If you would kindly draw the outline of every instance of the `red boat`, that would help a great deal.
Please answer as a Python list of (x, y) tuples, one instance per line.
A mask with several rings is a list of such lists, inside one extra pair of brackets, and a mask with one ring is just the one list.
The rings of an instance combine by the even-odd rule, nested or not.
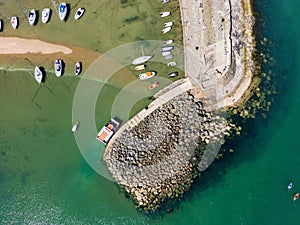
[(296, 201), (298, 199), (299, 195), (299, 193), (296, 193), (293, 198), (293, 201)]

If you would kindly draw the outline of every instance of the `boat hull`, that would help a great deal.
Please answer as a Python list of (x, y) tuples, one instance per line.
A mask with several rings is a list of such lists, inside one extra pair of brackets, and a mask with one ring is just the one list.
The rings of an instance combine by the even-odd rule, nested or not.
[(59, 7), (59, 17), (61, 21), (64, 21), (66, 17), (67, 13), (67, 7), (66, 3), (61, 3)]
[(119, 123), (119, 122), (113, 119), (111, 119), (106, 125), (102, 127), (102, 128), (98, 133), (96, 137), (96, 139), (100, 141), (101, 142), (106, 145), (107, 144), (118, 129), (120, 124)]
[(134, 65), (137, 65), (142, 64), (148, 61), (153, 57), (151, 56), (143, 56), (139, 57), (132, 61), (133, 66)]
[(39, 67), (37, 66), (36, 65), (34, 72), (34, 76), (36, 81), (40, 84), (41, 83), (43, 78), (43, 74)]
[(135, 69), (137, 71), (143, 70), (147, 67), (144, 65), (138, 65), (140, 66), (136, 66)]
[(12, 17), (11, 20), (11, 24), (13, 28), (13, 29), (17, 29), (18, 27), (18, 17)]
[(32, 27), (35, 23), (36, 21), (36, 11), (32, 9), (32, 10), (29, 11), (28, 18), (29, 23)]
[(83, 15), (85, 11), (85, 9), (83, 8), (79, 8), (76, 12), (74, 16), (75, 21), (76, 20), (80, 19)]
[(151, 78), (156, 75), (156, 72), (152, 71), (148, 71), (148, 72), (140, 74), (139, 75), (139, 79), (142, 80), (146, 80)]
[(167, 76), (170, 78), (172, 78), (178, 76), (178, 72), (172, 72), (174, 73), (171, 73)]
[(51, 10), (50, 8), (45, 8), (44, 10), (43, 8), (42, 15), (42, 23), (47, 23), (48, 22), (50, 18)]
[(82, 66), (81, 62), (77, 62), (75, 63), (75, 67), (74, 71), (75, 75), (79, 75), (80, 74), (82, 70)]
[(167, 27), (163, 29), (162, 32), (163, 34), (168, 33), (171, 29), (171, 27)]
[(55, 71), (55, 75), (58, 77), (60, 77), (62, 74), (63, 67), (62, 69), (63, 65), (62, 64), (62, 60), (58, 59), (60, 60), (55, 60), (54, 67)]

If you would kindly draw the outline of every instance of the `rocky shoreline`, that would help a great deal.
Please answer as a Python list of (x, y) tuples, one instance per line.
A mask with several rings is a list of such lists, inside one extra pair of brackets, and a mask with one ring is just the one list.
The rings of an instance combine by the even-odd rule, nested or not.
[(167, 198), (179, 197), (187, 190), (188, 190), (194, 179), (199, 173), (198, 167), (209, 163), (213, 160), (205, 153), (206, 147), (214, 142), (220, 142), (224, 136), (233, 130), (234, 124), (227, 124), (227, 119), (221, 114), (217, 114), (206, 111), (203, 103), (195, 98), (190, 92), (186, 92), (169, 101), (149, 115), (135, 127), (123, 130), (121, 135), (109, 146), (109, 150), (104, 160), (117, 183), (119, 183), (130, 195), (136, 202), (138, 206), (147, 211), (152, 211), (158, 208), (160, 204)]

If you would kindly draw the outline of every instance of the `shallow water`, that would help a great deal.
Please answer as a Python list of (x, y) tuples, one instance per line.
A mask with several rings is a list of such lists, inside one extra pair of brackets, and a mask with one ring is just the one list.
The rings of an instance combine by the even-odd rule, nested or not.
[[(95, 173), (83, 159), (76, 145), (74, 136), (70, 131), (72, 124), (72, 100), (79, 78), (68, 76), (57, 79), (53, 75), (49, 75), (46, 82), (39, 87), (27, 72), (8, 72), (0, 74), (0, 142), (0, 224), (22, 223), (29, 224), (43, 223), (48, 224), (66, 223), (71, 224), (200, 224), (206, 225), (231, 224), (287, 224), (291, 225), (300, 224), (299, 212), (300, 202), (293, 202), (292, 197), (296, 191), (300, 192), (299, 163), (300, 165), (299, 150), (300, 146), (299, 115), (300, 96), (298, 88), (300, 84), (299, 51), (300, 45), (298, 28), (300, 2), (296, 0), (280, 1), (263, 0), (255, 2), (255, 9), (258, 14), (258, 31), (260, 38), (266, 37), (273, 42), (267, 47), (276, 62), (274, 66), (264, 66), (265, 71), (271, 69), (278, 94), (273, 96), (273, 104), (265, 120), (259, 116), (254, 120), (246, 121), (242, 136), (230, 142), (230, 146), (236, 150), (233, 154), (227, 154), (223, 160), (216, 161), (204, 175), (203, 179), (197, 180), (190, 191), (177, 203), (170, 207), (171, 212), (154, 215), (145, 215), (137, 211), (133, 204), (117, 186)], [(99, 126), (109, 118), (109, 109), (106, 113), (98, 108), (96, 122)], [(106, 93), (110, 92), (112, 97), (116, 95), (119, 89), (107, 87)], [(286, 187), (290, 180), (296, 185), (293, 190), (287, 191)], [(107, 104), (113, 99), (108, 98)]]

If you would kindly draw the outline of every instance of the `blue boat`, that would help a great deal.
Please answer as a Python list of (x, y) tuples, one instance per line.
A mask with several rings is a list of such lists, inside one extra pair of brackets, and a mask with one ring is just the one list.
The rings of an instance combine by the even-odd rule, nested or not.
[(291, 181), (287, 187), (288, 190), (290, 190), (294, 187), (292, 182)]
[(61, 21), (64, 21), (67, 14), (67, 7), (66, 3), (61, 3), (59, 6), (59, 17)]

